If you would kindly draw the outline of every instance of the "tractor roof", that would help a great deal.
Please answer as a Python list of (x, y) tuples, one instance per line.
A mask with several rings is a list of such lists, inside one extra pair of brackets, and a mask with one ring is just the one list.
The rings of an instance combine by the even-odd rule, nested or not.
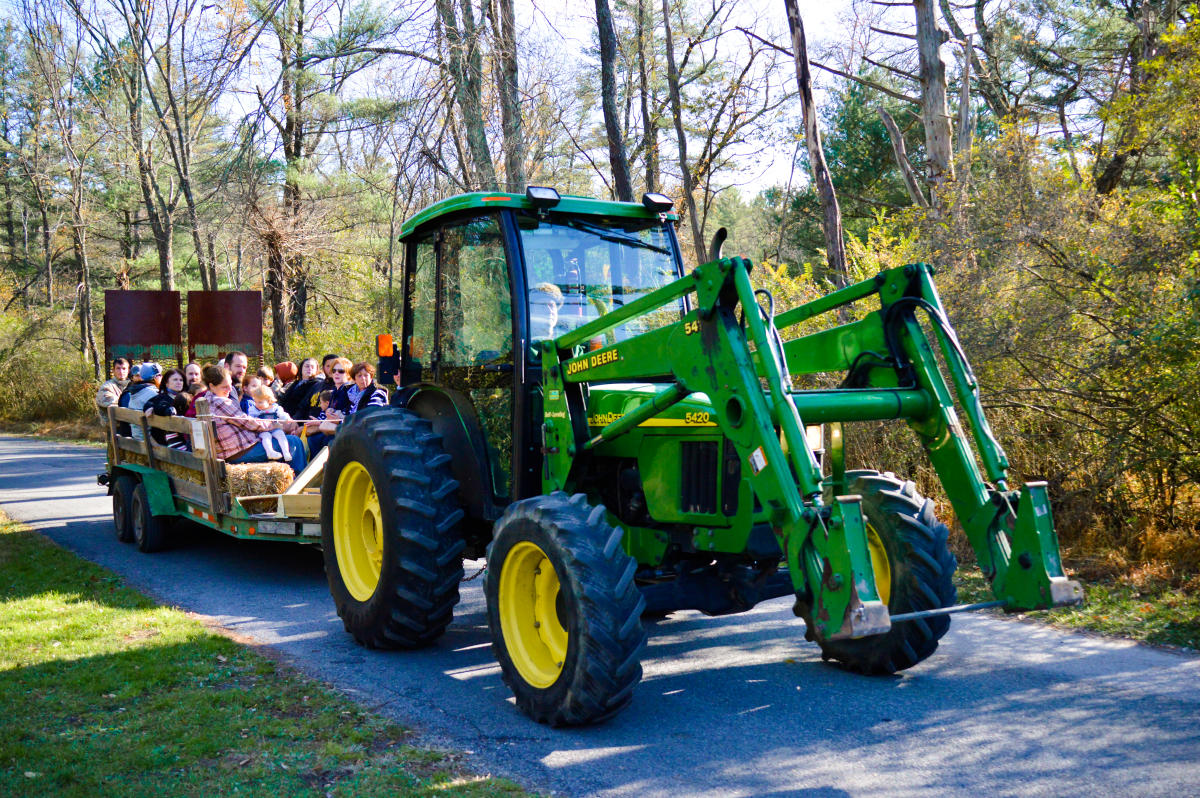
[[(401, 238), (407, 237), (423, 225), (443, 215), (464, 210), (503, 207), (532, 210), (536, 206), (522, 194), (513, 194), (498, 192), (474, 192), (454, 196), (438, 201), (416, 213), (403, 223), (400, 234)], [(559, 203), (552, 207), (553, 212), (560, 213), (613, 217), (656, 218), (658, 214), (637, 203), (600, 200), (592, 198), (563, 195)], [(670, 219), (678, 219), (676, 213), (670, 212), (665, 215)]]

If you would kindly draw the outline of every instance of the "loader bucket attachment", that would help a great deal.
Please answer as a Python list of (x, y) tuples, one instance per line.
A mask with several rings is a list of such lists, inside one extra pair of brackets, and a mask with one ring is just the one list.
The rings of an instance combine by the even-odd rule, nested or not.
[(1012, 611), (1043, 609), (1080, 603), (1083, 598), (1083, 590), (1078, 582), (1067, 579), (1062, 568), (1057, 537), (1054, 528), (1046, 482), (1026, 483), (1020, 490), (1015, 523), (1012, 530), (1011, 549), (1006, 571), (995, 580), (994, 591), (997, 597), (1008, 601), (1007, 610)]
[[(797, 584), (797, 595), (811, 595), (813, 620), (822, 638), (830, 640), (855, 639), (887, 632), (891, 627), (887, 606), (880, 599), (868, 547), (861, 497), (857, 495), (836, 496), (826, 522), (820, 523), (806, 541), (798, 528), (785, 536), (784, 544), (789, 552), (803, 549), (806, 573), (802, 572), (798, 560), (789, 559), (789, 567)], [(803, 615), (805, 610), (801, 606), (796, 614)]]

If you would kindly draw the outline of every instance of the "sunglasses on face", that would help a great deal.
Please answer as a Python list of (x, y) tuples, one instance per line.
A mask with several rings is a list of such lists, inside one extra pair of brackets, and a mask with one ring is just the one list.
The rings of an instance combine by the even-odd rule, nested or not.
[(345, 369), (338, 369), (334, 368), (336, 369), (332, 369), (332, 373), (343, 374), (347, 373)]

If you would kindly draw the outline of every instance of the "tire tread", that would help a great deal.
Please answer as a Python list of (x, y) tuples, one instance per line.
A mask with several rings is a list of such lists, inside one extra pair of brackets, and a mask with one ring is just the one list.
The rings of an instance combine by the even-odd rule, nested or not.
[(502, 677), (515, 694), (519, 708), (535, 720), (554, 726), (594, 724), (613, 716), (631, 701), (633, 692), (642, 675), (640, 659), (647, 638), (640, 619), (645, 602), (633, 579), (637, 564), (620, 546), (621, 533), (606, 522), (607, 510), (601, 505), (590, 505), (585, 494), (568, 495), (561, 491), (513, 503), (496, 525), (494, 538), (487, 551), (490, 565), (498, 543), (512, 537), (518, 540), (523, 524), (538, 524), (551, 536), (562, 555), (566, 572), (559, 577), (575, 581), (580, 633), (573, 642), (578, 647), (573, 669), (569, 665), (551, 687), (541, 691), (525, 683), (508, 656), (500, 624), (497, 596), (502, 562), (491, 566), (484, 575), (494, 652), (502, 667)]
[[(907, 574), (902, 584), (897, 575), (900, 570), (893, 562), (891, 614), (951, 606), (957, 601), (957, 591), (952, 578), (958, 564), (947, 543), (949, 529), (935, 518), (933, 501), (920, 496), (913, 481), (899, 479), (891, 472), (857, 470), (846, 472), (847, 493), (862, 494), (865, 513), (869, 503), (876, 507), (877, 514), (895, 519), (894, 531), (903, 561), (900, 565)], [(866, 674), (886, 675), (912, 667), (932, 655), (949, 627), (950, 617), (940, 616), (894, 624), (887, 633), (856, 640), (818, 640), (824, 659), (837, 661), (849, 669)], [(815, 627), (807, 616), (810, 632)]]
[[(327, 575), (339, 616), (356, 641), (371, 649), (413, 649), (430, 645), (446, 631), (460, 597), (458, 588), (462, 573), (461, 553), (465, 545), (459, 524), (465, 518), (457, 495), (458, 485), (448, 470), (450, 459), (441, 446), (441, 436), (433, 432), (429, 422), (402, 408), (381, 408), (374, 412), (352, 416), (333, 442), (322, 490), (322, 529)], [(390, 552), (382, 567), (379, 590), (365, 603), (352, 598), (340, 580), (332, 531), (332, 501), (339, 469), (332, 467), (341, 450), (358, 452), (358, 458), (373, 474), (381, 504), (397, 521), (394, 529), (385, 529), (385, 551)]]

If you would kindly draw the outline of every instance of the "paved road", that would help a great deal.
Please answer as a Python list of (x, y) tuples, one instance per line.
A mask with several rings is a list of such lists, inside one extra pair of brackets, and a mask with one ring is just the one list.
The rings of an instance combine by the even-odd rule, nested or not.
[(986, 617), (959, 615), (934, 658), (895, 678), (863, 678), (823, 664), (785, 600), (772, 601), (747, 614), (716, 619), (682, 611), (651, 627), (644, 676), (631, 707), (603, 727), (554, 731), (532, 723), (516, 710), (491, 655), (480, 582), (466, 583), (456, 620), (438, 646), (416, 653), (366, 651), (353, 643), (332, 611), (318, 551), (312, 547), (232, 540), (196, 527), (167, 552), (146, 556), (114, 539), (108, 498), (94, 481), (104, 462), (101, 449), (0, 436), (0, 508), (81, 555), (114, 570), (157, 599), (204, 615), (279, 652), (301, 670), (335, 685), (383, 714), (422, 730), (429, 742), (466, 750), (478, 770), (509, 776), (531, 788), (573, 795), (835, 796), (848, 795), (1200, 795), (1200, 658)]

